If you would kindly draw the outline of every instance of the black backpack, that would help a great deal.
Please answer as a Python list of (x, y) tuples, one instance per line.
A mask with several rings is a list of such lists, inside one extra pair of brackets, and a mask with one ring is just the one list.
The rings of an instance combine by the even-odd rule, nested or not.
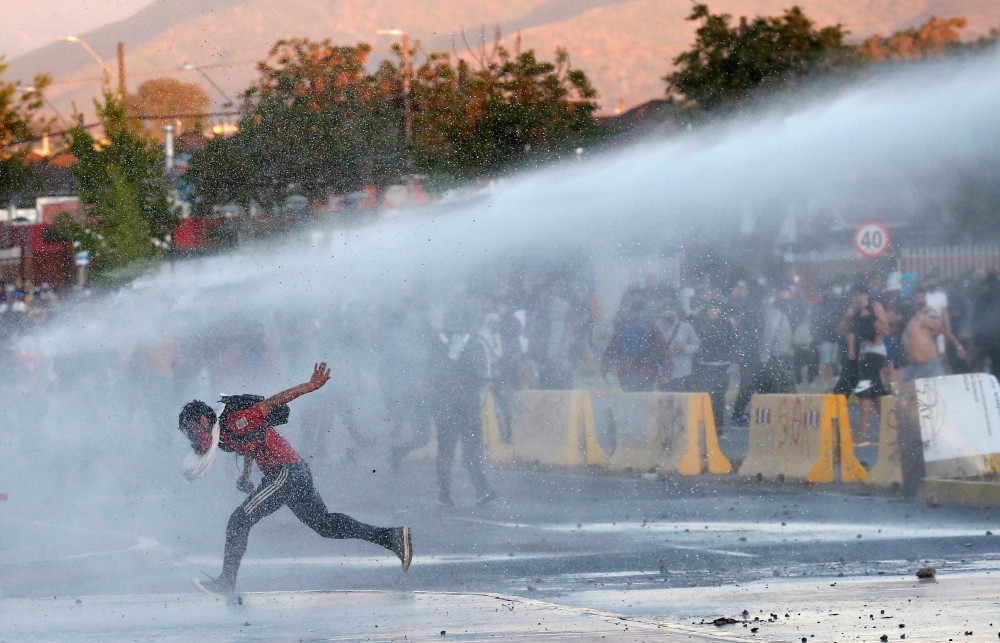
[(244, 446), (263, 438), (267, 428), (288, 423), (290, 412), (289, 405), (284, 404), (277, 407), (266, 417), (267, 425), (243, 435), (237, 435), (228, 428), (228, 418), (231, 413), (247, 409), (265, 400), (263, 396), (251, 394), (241, 394), (239, 395), (221, 395), (219, 402), (224, 403), (224, 408), (219, 418), (220, 432), (219, 448), (227, 452), (235, 452), (234, 444)]

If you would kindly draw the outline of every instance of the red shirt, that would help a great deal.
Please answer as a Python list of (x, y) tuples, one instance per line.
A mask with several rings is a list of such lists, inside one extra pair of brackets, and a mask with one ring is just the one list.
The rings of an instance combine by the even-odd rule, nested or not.
[(267, 427), (262, 436), (245, 443), (234, 442), (224, 431), (220, 435), (220, 441), (241, 454), (255, 453), (255, 459), (262, 472), (267, 473), (279, 466), (300, 461), (300, 457), (290, 444), (275, 428), (269, 426), (259, 406), (255, 405), (247, 409), (231, 413), (227, 418), (227, 429), (237, 436), (243, 436)]

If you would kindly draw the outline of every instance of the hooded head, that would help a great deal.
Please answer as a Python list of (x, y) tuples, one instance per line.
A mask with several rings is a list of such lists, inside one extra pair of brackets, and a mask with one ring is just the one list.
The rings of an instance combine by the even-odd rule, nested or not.
[(212, 428), (218, 418), (211, 406), (200, 400), (194, 400), (184, 405), (179, 415), (178, 428), (188, 439), (195, 451), (202, 453), (207, 450), (210, 445)]

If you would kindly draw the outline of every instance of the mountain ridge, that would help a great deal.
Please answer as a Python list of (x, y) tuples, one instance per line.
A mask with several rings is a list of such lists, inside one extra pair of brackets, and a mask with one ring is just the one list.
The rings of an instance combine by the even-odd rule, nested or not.
[[(321, 3), (314, 0), (159, 0), (124, 19), (78, 35), (96, 51), (113, 75), (117, 73), (116, 44), (125, 42), (126, 80), (130, 92), (149, 78), (166, 76), (202, 84), (218, 109), (225, 99), (196, 72), (177, 69), (186, 62), (197, 65), (232, 98), (251, 85), (256, 76), (256, 62), (264, 59), (271, 45), (280, 38), (306, 37), (350, 44), (364, 41), (373, 44), (373, 64), (387, 57), (395, 39), (376, 35), (378, 28), (402, 27), (428, 51), (456, 49), (460, 54), (481, 44), (481, 33), (491, 44), (494, 26), (499, 27), (507, 47), (519, 36), (522, 48), (534, 48), (542, 58), (553, 59), (556, 47), (566, 47), (574, 66), (583, 69), (599, 91), (602, 114), (664, 96), (663, 77), (671, 70), (673, 58), (693, 43), (695, 25), (685, 20), (692, 3), (668, 0), (483, 0), (475, 5), (442, 0), (423, 0), (418, 7), (402, 0), (337, 0)], [(818, 27), (841, 23), (850, 31), (850, 41), (860, 41), (876, 32), (883, 35), (922, 23), (933, 15), (967, 17), (966, 37), (979, 35), (1000, 24), (1000, 3), (985, 3), (980, 0), (843, 0), (833, 5), (817, 0), (797, 1)], [(80, 45), (57, 41), (11, 60), (4, 79), (29, 83), (37, 72), (49, 72), (55, 78), (47, 97), (59, 110), (93, 113), (91, 101), (100, 91), (101, 69)], [(709, 2), (710, 9), (738, 16), (777, 15), (796, 2), (784, 0), (724, 0)]]

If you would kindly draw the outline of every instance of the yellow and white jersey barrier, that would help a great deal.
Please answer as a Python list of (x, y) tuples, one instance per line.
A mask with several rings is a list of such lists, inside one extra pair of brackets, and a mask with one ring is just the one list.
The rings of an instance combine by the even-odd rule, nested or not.
[(896, 409), (896, 400), (894, 396), (883, 396), (880, 402), (880, 421), (878, 451), (878, 459), (868, 475), (868, 482), (876, 486), (885, 487), (902, 484), (902, 472), (899, 451)]
[(753, 396), (751, 406), (748, 453), (739, 470), (739, 476), (795, 480), (819, 483), (834, 482), (835, 449), (839, 452), (840, 478), (842, 482), (858, 482), (867, 480), (867, 473), (855, 456), (847, 412), (846, 397), (839, 395), (766, 394)]
[[(525, 390), (514, 392), (513, 403), (510, 454), (514, 463), (532, 465), (577, 466), (588, 464), (587, 435), (593, 435), (589, 392), (584, 390)], [(487, 446), (492, 454), (493, 448), (488, 442)]]
[(510, 462), (512, 458), (512, 447), (502, 439), (496, 401), (492, 391), (487, 397), (481, 412), (482, 434), (485, 452), (493, 460), (499, 462)]
[(602, 464), (614, 469), (653, 470), (663, 474), (697, 475), (707, 471), (713, 473), (731, 473), (732, 467), (720, 450), (708, 395), (703, 393), (625, 393), (618, 391), (593, 391), (589, 395), (592, 411), (592, 426), (585, 427), (594, 437), (586, 440), (589, 464)]

